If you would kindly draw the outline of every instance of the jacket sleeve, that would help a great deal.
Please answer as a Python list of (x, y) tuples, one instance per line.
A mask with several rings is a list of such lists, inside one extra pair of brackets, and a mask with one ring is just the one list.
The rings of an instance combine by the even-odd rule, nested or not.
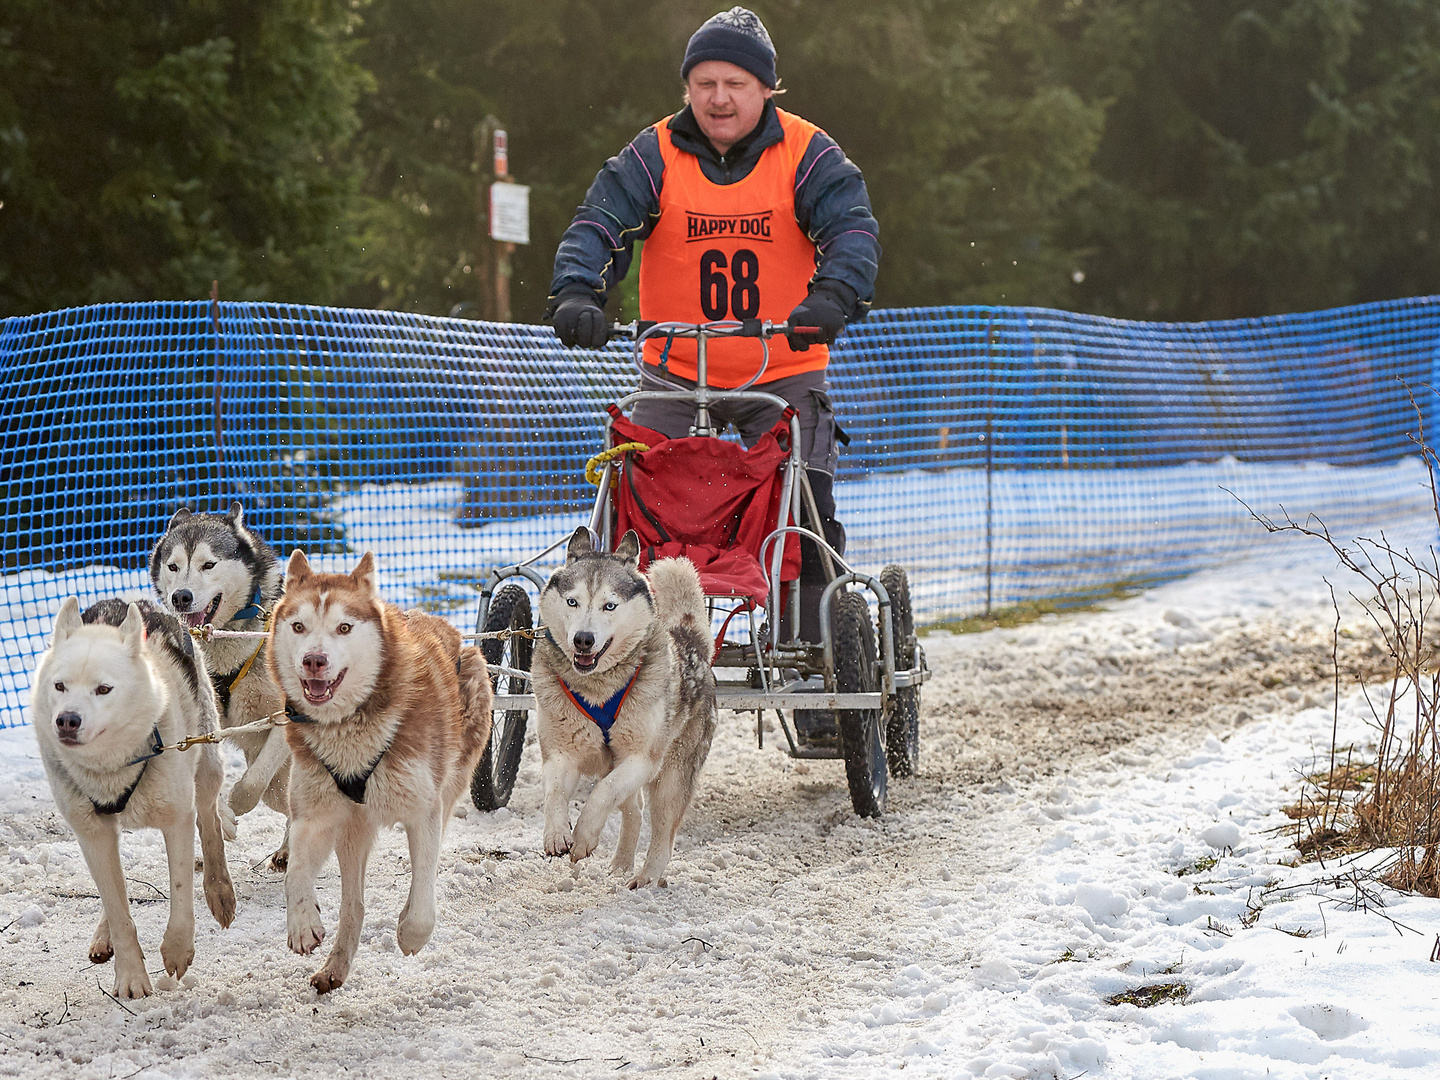
[(818, 264), (813, 281), (839, 282), (846, 290), (835, 290), (849, 299), (847, 291), (855, 296), (849, 319), (863, 318), (874, 299), (874, 287), (880, 254), (879, 231), (861, 171), (829, 136), (819, 131), (813, 135), (796, 173), (795, 210), (798, 224), (817, 247)]
[(601, 168), (557, 247), (550, 296), (551, 312), (561, 292), (588, 288), (604, 303), (610, 290), (626, 276), (632, 260), (634, 242), (647, 238), (659, 214), (659, 195), (663, 180), (664, 165), (655, 128), (649, 126)]

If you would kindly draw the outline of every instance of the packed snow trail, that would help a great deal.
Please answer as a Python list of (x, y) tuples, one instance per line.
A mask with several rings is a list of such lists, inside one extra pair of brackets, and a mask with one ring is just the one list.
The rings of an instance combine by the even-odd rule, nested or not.
[[(394, 924), (409, 880), (403, 833), (384, 834), (369, 867), (365, 933), (349, 982), (323, 999), (306, 982), (320, 960), (286, 951), (282, 880), (263, 865), (280, 837), (280, 818), (262, 808), (243, 818), (230, 854), (240, 910), (228, 932), (199, 912), (195, 963), (179, 988), (161, 975), (154, 998), (121, 1004), (106, 996), (113, 972), (84, 958), (99, 905), (75, 843), (52, 803), (28, 729), (0, 732), (0, 1075), (87, 1077), (298, 1076), (302, 1075), (588, 1077), (643, 1070), (676, 1077), (856, 1075), (955, 1076), (1295, 1076), (1390, 1076), (1424, 1064), (1415, 1054), (1437, 1035), (1422, 1009), (1374, 1012), (1343, 996), (1367, 967), (1394, 986), (1400, 969), (1377, 962), (1377, 948), (1407, 948), (1421, 966), (1440, 925), (1431, 901), (1403, 901), (1412, 936), (1371, 915), (1352, 914), (1355, 965), (1314, 996), (1287, 966), (1325, 916), (1315, 900), (1280, 906), (1275, 883), (1288, 872), (1281, 806), (1303, 755), (1329, 741), (1332, 558), (1295, 538), (1278, 538), (1264, 559), (1018, 629), (924, 639), (935, 678), (924, 689), (921, 775), (892, 785), (887, 816), (876, 822), (853, 817), (840, 762), (797, 762), (755, 743), (753, 715), (725, 714), (664, 890), (628, 891), (604, 871), (617, 833), (612, 821), (598, 854), (578, 867), (542, 856), (538, 757), (532, 737), (509, 809), (452, 821), (440, 870), (440, 918), (432, 943), (413, 958), (398, 954)], [(140, 936), (155, 969), (165, 914), (163, 846), (157, 833), (135, 833), (122, 842)], [(1105, 999), (1165, 979), (1184, 982), (1189, 999), (1144, 1010)], [(1343, 665), (1373, 656), (1373, 633), (1347, 602)], [(321, 880), (322, 913), (333, 932), (339, 882), (333, 863)], [(1266, 914), (1242, 932), (1239, 918), (1258, 902)], [(1352, 697), (1342, 697), (1342, 720), (1357, 726)], [(1328, 914), (1328, 935), (1348, 916)]]

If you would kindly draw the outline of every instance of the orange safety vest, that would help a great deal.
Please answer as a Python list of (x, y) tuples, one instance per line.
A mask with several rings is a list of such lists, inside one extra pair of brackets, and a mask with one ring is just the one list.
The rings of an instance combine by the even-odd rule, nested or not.
[[(644, 320), (702, 322), (726, 319), (766, 319), (781, 323), (806, 296), (816, 267), (816, 246), (795, 222), (795, 173), (813, 134), (821, 129), (800, 117), (776, 109), (785, 137), (765, 149), (751, 174), (732, 184), (718, 185), (705, 178), (696, 157), (674, 146), (666, 118), (655, 125), (665, 169), (658, 220), (643, 246), (639, 282), (640, 315)], [(739, 386), (754, 376), (763, 355), (757, 339), (711, 340), (707, 343), (708, 385), (724, 388)], [(769, 361), (761, 382), (826, 368), (829, 348), (813, 344), (806, 352), (791, 351), (784, 336), (770, 339)], [(697, 376), (695, 340), (676, 339), (668, 352), (667, 369), (692, 381)], [(647, 340), (644, 359), (652, 365), (659, 362), (665, 338)]]

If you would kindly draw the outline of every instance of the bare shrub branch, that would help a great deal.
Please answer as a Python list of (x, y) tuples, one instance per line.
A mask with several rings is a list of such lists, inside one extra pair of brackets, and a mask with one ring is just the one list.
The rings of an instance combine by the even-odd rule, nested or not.
[[(1381, 672), (1360, 671), (1355, 675), (1376, 731), (1374, 762), (1354, 765), (1354, 746), (1340, 747), (1338, 713), (1342, 671), (1339, 656), (1341, 614), (1333, 583), (1329, 586), (1336, 617), (1333, 633), (1336, 701), (1327, 773), (1306, 778), (1297, 813), (1298, 847), (1305, 855), (1323, 859), (1328, 852), (1388, 850), (1387, 857), (1374, 862), (1368, 875), (1392, 887), (1440, 896), (1440, 639), (1433, 631), (1436, 603), (1440, 601), (1440, 556), (1433, 541), (1420, 553), (1394, 546), (1381, 529), (1377, 538), (1358, 537), (1348, 545), (1337, 540), (1323, 521), (1313, 515), (1297, 522), (1282, 505), (1280, 522), (1260, 514), (1230, 492), (1268, 533), (1292, 532), (1321, 541), (1335, 554), (1342, 568), (1361, 581), (1349, 595), (1359, 604), (1380, 635), (1389, 662)], [(1402, 381), (1416, 415), (1417, 430), (1406, 435), (1427, 464), (1432, 510), (1440, 533), (1440, 490), (1435, 479), (1440, 460), (1424, 436), (1423, 413), (1410, 387)], [(1351, 871), (1357, 895), (1374, 902), (1357, 871)]]

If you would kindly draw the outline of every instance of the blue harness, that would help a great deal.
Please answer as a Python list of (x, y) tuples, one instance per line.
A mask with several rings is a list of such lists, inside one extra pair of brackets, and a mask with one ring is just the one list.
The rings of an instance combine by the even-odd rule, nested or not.
[(249, 605), (236, 613), (231, 619), (231, 623), (261, 617), (264, 613), (259, 604), (263, 598), (260, 585), (257, 587)]
[(561, 687), (574, 705), (586, 715), (600, 728), (606, 746), (610, 745), (610, 731), (627, 696), (637, 679), (640, 670), (638, 665), (629, 682), (602, 704), (592, 705), (573, 692), (563, 679), (558, 680)]

